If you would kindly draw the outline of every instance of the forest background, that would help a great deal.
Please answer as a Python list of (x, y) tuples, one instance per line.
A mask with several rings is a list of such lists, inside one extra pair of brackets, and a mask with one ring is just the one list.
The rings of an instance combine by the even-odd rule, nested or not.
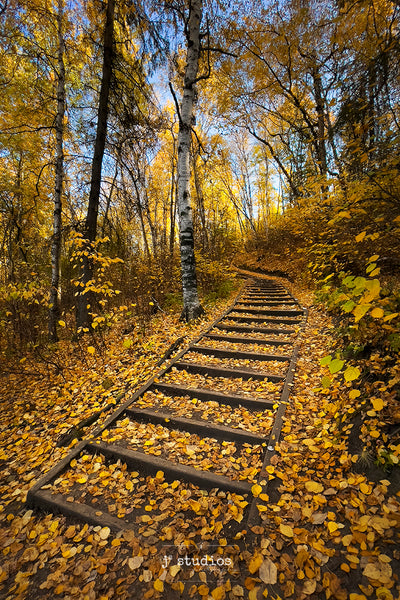
[[(195, 113), (190, 115), (190, 195), (193, 226), (187, 244), (194, 249), (198, 284), (203, 306), (230, 295), (235, 285), (228, 268), (232, 264), (283, 272), (317, 291), (317, 297), (335, 314), (338, 342), (325, 362), (329, 372), (321, 385), (334, 393), (337, 377), (365, 383), (374, 372), (384, 384), (377, 400), (373, 395), (368, 432), (377, 439), (379, 422), (390, 428), (380, 452), (380, 462), (391, 467), (398, 462), (399, 448), (393, 442), (399, 430), (400, 415), (397, 398), (400, 375), (396, 358), (400, 345), (399, 322), (400, 298), (397, 271), (400, 259), (400, 139), (399, 6), (391, 0), (251, 2), (229, 5), (223, 1), (109, 2), (9, 2), (0, 6), (0, 160), (0, 309), (2, 354), (10, 369), (23, 369), (27, 356), (62, 373), (64, 359), (59, 340), (69, 344), (69, 352), (96, 352), (116, 327), (128, 332), (136, 328), (143, 336), (154, 311), (182, 310), (179, 223), (183, 215), (179, 200), (179, 137), (183, 122), (182, 99), (188, 87), (189, 52), (193, 45), (191, 19), (198, 12), (198, 62), (191, 83)], [(345, 402), (363, 399), (358, 389)], [(134, 342), (124, 339), (125, 350)]]
[[(281, 494), (267, 506), (262, 527), (241, 535), (241, 581), (190, 587), (192, 596), (265, 598), (271, 584), (276, 597), (394, 600), (399, 572), (400, 350), (400, 4), (391, 0), (244, 0), (235, 3), (217, 0), (0, 0), (0, 329), (1, 377), (0, 520), (3, 539), (0, 596), (10, 598), (67, 596), (81, 598), (132, 598), (140, 580), (145, 598), (159, 597), (165, 586), (151, 566), (150, 546), (131, 535), (114, 538), (109, 529), (72, 525), (66, 519), (27, 510), (27, 492), (38, 479), (133, 391), (155, 374), (167, 352), (191, 340), (230, 303), (241, 285), (234, 270), (272, 274), (310, 310), (302, 335), (294, 385), (270, 474)], [(175, 571), (166, 584), (167, 599), (184, 590)]]

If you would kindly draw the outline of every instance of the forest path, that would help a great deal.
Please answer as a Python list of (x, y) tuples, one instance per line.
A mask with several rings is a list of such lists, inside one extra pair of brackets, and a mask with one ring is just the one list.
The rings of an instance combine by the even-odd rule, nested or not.
[[(160, 481), (193, 484), (199, 487), (197, 493), (208, 490), (215, 494), (222, 491), (241, 495), (240, 520), (258, 521), (257, 505), (266, 494), (265, 486), (268, 480), (267, 468), (278, 440), (293, 380), (297, 351), (294, 344), (307, 313), (283, 286), (270, 278), (251, 279), (233, 305), (203, 333), (178, 354), (107, 419), (105, 423), (93, 433), (90, 440), (84, 440), (66, 457), (35, 484), (28, 494), (28, 503), (118, 531), (131, 527), (138, 515), (143, 513), (144, 496), (135, 511), (130, 512), (129, 496), (116, 502), (109, 502), (107, 485), (100, 496), (97, 489), (93, 495), (93, 468), (101, 462), (110, 465), (120, 461), (126, 469), (137, 473), (133, 479), (154, 475)], [(125, 491), (135, 493), (134, 485), (125, 480)]]
[[(276, 278), (279, 295), (272, 300), (257, 299), (257, 290), (245, 307), (269, 312), (264, 303), (289, 299), (279, 297), (283, 286), (309, 308), (308, 319), (293, 338), (254, 331), (263, 325), (233, 320), (235, 313), (225, 313), (208, 332), (199, 336), (184, 357), (179, 355), (171, 360), (186, 363), (182, 369), (169, 363), (152, 389), (140, 390), (136, 402), (123, 407), (115, 423), (104, 424), (96, 439), (83, 440), (57, 469), (59, 474), (40, 491), (53, 515), (22, 509), (15, 515), (8, 514), (7, 500), (0, 516), (4, 542), (4, 564), (0, 569), (0, 597), (49, 600), (58, 597), (84, 600), (152, 598), (210, 600), (244, 598), (254, 600), (269, 598), (360, 600), (398, 600), (400, 592), (399, 499), (386, 476), (373, 483), (362, 473), (354, 473), (353, 455), (348, 450), (349, 421), (339, 422), (330, 392), (320, 387), (324, 370), (319, 363), (332, 343), (332, 326), (328, 316), (313, 304), (312, 293)], [(295, 376), (275, 453), (266, 460), (266, 450), (259, 438), (269, 439), (277, 413), (284, 379), (265, 382), (240, 376), (240, 390), (221, 369), (245, 371), (257, 353), (257, 371), (262, 373), (272, 354), (293, 358), (293, 341), (299, 348)], [(232, 486), (246, 486), (246, 490), (216, 489), (190, 483), (192, 471), (205, 472), (209, 487), (218, 478)], [(219, 365), (210, 364), (210, 352), (227, 351), (227, 345), (241, 356), (219, 356)], [(286, 378), (288, 360), (278, 360), (273, 375)], [(79, 507), (83, 514), (70, 518), (55, 515), (57, 501), (59, 513)], [(195, 371), (200, 367), (220, 369), (213, 377)], [(194, 423), (207, 429), (199, 436), (187, 429)], [(213, 394), (230, 398), (229, 405), (219, 401)], [(270, 400), (273, 405), (259, 407), (255, 402)], [(204, 388), (212, 400), (199, 397)], [(248, 523), (252, 510), (258, 520)], [(236, 317), (247, 319), (246, 313), (238, 311)], [(263, 460), (265, 477), (260, 477)], [(134, 441), (133, 450), (125, 440)], [(166, 470), (180, 468), (179, 474)], [(122, 457), (115, 458), (114, 447)], [(281, 304), (274, 309), (285, 311)]]

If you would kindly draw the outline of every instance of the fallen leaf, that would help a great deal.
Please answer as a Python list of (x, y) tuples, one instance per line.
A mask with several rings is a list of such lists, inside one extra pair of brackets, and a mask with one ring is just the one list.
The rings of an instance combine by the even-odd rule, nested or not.
[(277, 581), (277, 568), (273, 561), (267, 557), (263, 561), (259, 568), (259, 576), (262, 581), (266, 584), (275, 584)]

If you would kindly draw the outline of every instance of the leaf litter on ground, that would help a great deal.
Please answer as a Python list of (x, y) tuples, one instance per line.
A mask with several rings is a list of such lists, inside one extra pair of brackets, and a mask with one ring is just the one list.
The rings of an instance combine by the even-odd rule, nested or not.
[[(76, 354), (67, 345), (60, 350), (69, 378), (27, 360), (18, 373), (2, 377), (2, 459), (0, 512), (2, 564), (0, 568), (0, 592), (4, 598), (83, 598), (87, 599), (184, 597), (189, 598), (273, 598), (359, 600), (396, 600), (399, 596), (400, 550), (399, 492), (392, 493), (389, 475), (373, 481), (354, 471), (355, 460), (346, 443), (352, 423), (338, 421), (335, 394), (320, 387), (325, 370), (318, 365), (331, 343), (331, 322), (321, 311), (311, 308), (308, 322), (301, 339), (300, 358), (277, 452), (267, 468), (271, 478), (265, 494), (256, 492), (261, 524), (248, 528), (239, 520), (249, 499), (215, 491), (208, 494), (182, 482), (165, 482), (161, 473), (149, 479), (126, 471), (123, 464), (106, 462), (101, 455), (87, 459), (82, 455), (53, 488), (59, 493), (60, 489), (80, 501), (92, 498), (96, 508), (129, 518), (135, 527), (115, 534), (106, 527), (77, 524), (62, 516), (45, 515), (27, 510), (23, 503), (28, 489), (36, 479), (69, 451), (55, 446), (60, 433), (121, 392), (129, 378), (134, 388), (154, 370), (158, 356), (177, 336), (189, 333), (171, 318), (167, 337), (165, 323), (154, 324), (151, 338), (155, 349), (144, 357), (133, 349), (143, 342), (124, 348), (117, 334), (92, 355)], [(165, 569), (161, 565), (168, 542), (183, 555), (201, 556), (200, 544), (210, 544), (219, 555), (232, 557), (232, 566), (217, 575), (208, 567), (180, 567), (176, 561)], [(280, 387), (270, 382), (236, 381), (232, 388), (241, 394), (278, 396)], [(210, 386), (213, 379), (176, 371), (170, 383), (189, 382), (194, 387)], [(303, 304), (312, 305), (311, 294), (284, 282)], [(216, 377), (213, 389), (232, 390), (230, 382)], [(188, 337), (196, 337), (193, 328)], [(240, 333), (251, 338), (256, 334)], [(140, 505), (132, 510), (135, 501)]]

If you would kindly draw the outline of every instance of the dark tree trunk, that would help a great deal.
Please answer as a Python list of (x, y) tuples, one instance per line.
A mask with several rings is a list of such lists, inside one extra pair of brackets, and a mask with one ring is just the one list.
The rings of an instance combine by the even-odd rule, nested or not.
[(115, 0), (108, 0), (106, 11), (106, 20), (104, 32), (103, 63), (101, 86), (100, 91), (94, 152), (92, 163), (91, 179), (87, 213), (84, 231), (84, 237), (87, 247), (87, 255), (83, 256), (81, 283), (81, 292), (77, 298), (76, 317), (77, 327), (89, 326), (89, 318), (90, 294), (85, 293), (89, 282), (93, 279), (94, 271), (94, 265), (91, 256), (93, 249), (93, 243), (96, 239), (102, 168), (106, 140), (109, 106), (109, 99), (113, 67), (114, 14), (115, 10)]
[(57, 77), (57, 108), (55, 128), (56, 130), (56, 153), (55, 176), (54, 206), (53, 221), (53, 235), (51, 249), (51, 278), (50, 299), (49, 322), (48, 327), (50, 340), (54, 342), (58, 341), (57, 330), (57, 325), (60, 311), (59, 300), (60, 263), (61, 245), (62, 217), (62, 192), (64, 176), (64, 156), (63, 145), (64, 125), (65, 103), (65, 77), (64, 54), (63, 23), (64, 0), (58, 0), (57, 25), (58, 36)]

